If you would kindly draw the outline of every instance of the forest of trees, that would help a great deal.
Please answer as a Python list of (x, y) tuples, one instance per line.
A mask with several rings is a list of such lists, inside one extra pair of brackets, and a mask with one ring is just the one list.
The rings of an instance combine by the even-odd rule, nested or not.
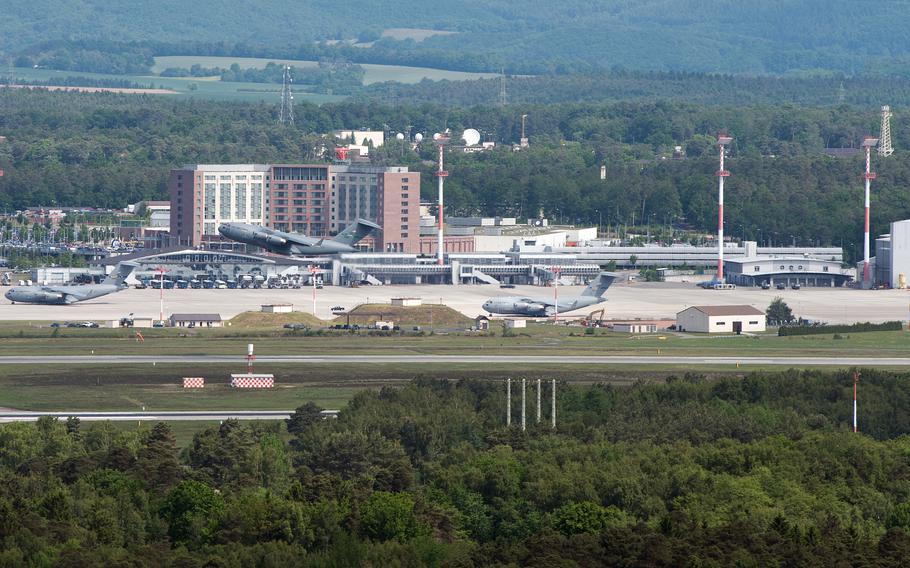
[(516, 427), (519, 410), (513, 399), (513, 428), (505, 428), (505, 392), (501, 381), (418, 381), (402, 388), (359, 393), (336, 419), (322, 420), (315, 405), (305, 404), (284, 424), (226, 422), (201, 430), (181, 452), (167, 424), (155, 424), (134, 432), (105, 423), (81, 424), (76, 419), (0, 425), (0, 566), (131, 566), (655, 566), (903, 566), (910, 551), (910, 420), (904, 411), (910, 399), (910, 377), (899, 373), (863, 371), (860, 435), (849, 430), (853, 380), (848, 372), (791, 372), (709, 380), (693, 375), (629, 387), (559, 385), (557, 431), (532, 419), (527, 433)]
[[(514, 153), (506, 146), (482, 155), (450, 152), (447, 202), (450, 214), (535, 216), (541, 207), (554, 220), (612, 225), (676, 225), (710, 232), (715, 229), (713, 133), (725, 129), (735, 137), (728, 164), (732, 174), (727, 187), (727, 231), (731, 236), (780, 243), (814, 243), (843, 245), (849, 258), (857, 254), (862, 228), (861, 156), (833, 159), (822, 154), (825, 147), (856, 147), (864, 134), (878, 131), (876, 110), (849, 106), (808, 108), (790, 105), (741, 107), (649, 102), (492, 106), (449, 108), (432, 105), (386, 105), (370, 102), (296, 105), (296, 129), (278, 128), (276, 105), (173, 100), (162, 97), (13, 91), (0, 89), (0, 130), (8, 140), (0, 146), (0, 208), (10, 210), (39, 205), (117, 207), (146, 198), (165, 199), (168, 170), (186, 163), (309, 162), (322, 160), (319, 149), (334, 142), (322, 135), (335, 129), (365, 126), (431, 133), (450, 127), (454, 131), (473, 126), (501, 143), (518, 140), (521, 113), (527, 113), (531, 149)], [(893, 123), (895, 155), (875, 161), (872, 227), (876, 233), (886, 232), (891, 221), (910, 217), (910, 198), (904, 189), (910, 184), (910, 122), (907, 113), (897, 109)], [(424, 196), (433, 199), (433, 146), (426, 144), (418, 154), (393, 141), (373, 153), (378, 163), (401, 163), (424, 172)], [(675, 145), (683, 146), (687, 157), (680, 161), (669, 158)], [(606, 180), (600, 180), (599, 165), (606, 165)]]
[[(294, 86), (306, 86), (310, 92), (330, 94), (351, 94), (359, 90), (362, 85), (365, 72), (361, 66), (344, 62), (322, 61), (317, 67), (291, 68), (290, 72)], [(200, 65), (194, 65), (190, 68), (169, 68), (162, 71), (161, 76), (176, 77), (205, 77), (218, 76), (221, 81), (232, 82), (283, 83), (285, 66), (270, 61), (264, 68), (242, 68), (236, 62), (228, 68), (205, 68)]]
[[(910, 69), (910, 46), (903, 40), (908, 21), (906, 6), (901, 0), (880, 0), (873, 5), (853, 0), (804, 0), (800, 2), (732, 2), (728, 0), (613, 0), (595, 3), (579, 0), (509, 2), (492, 0), (482, 3), (429, 3), (418, 0), (353, 1), (344, 3), (272, 1), (266, 9), (236, 1), (199, 0), (189, 5), (171, 0), (143, 0), (116, 7), (103, 0), (84, 0), (76, 4), (53, 0), (7, 5), (0, 23), (0, 50), (9, 54), (36, 53), (36, 47), (51, 41), (98, 42), (98, 37), (113, 42), (169, 46), (183, 54), (203, 55), (202, 51), (187, 51), (196, 42), (263, 57), (292, 58), (291, 53), (343, 56), (360, 63), (390, 63), (475, 71), (506, 71), (518, 74), (561, 74), (621, 67), (640, 70), (716, 72), (761, 75), (835, 70), (851, 75), (862, 73), (907, 74)], [(419, 40), (379, 36), (388, 28), (417, 28), (455, 32)]]

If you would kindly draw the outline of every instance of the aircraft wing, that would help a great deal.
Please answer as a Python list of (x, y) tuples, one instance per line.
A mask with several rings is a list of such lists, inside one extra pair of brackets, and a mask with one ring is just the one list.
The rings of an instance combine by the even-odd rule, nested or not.
[(318, 239), (297, 233), (283, 233), (281, 236), (290, 244), (304, 246), (312, 246), (319, 243), (320, 239)]
[(63, 289), (50, 286), (42, 286), (40, 289), (45, 292), (56, 294), (61, 294), (64, 302), (68, 304), (76, 302), (85, 299), (80, 295), (75, 293), (71, 290)]

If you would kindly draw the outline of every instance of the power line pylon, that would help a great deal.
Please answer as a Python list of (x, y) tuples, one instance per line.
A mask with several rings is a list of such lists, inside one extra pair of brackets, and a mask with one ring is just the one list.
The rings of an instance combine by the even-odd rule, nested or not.
[(293, 96), (291, 90), (291, 86), (292, 80), (290, 72), (290, 66), (285, 66), (283, 80), (283, 84), (281, 96), (281, 105), (279, 119), (279, 124), (286, 126), (294, 126)]
[(891, 134), (890, 121), (892, 114), (890, 110), (890, 106), (884, 105), (881, 110), (881, 120), (880, 139), (878, 147), (878, 155), (884, 157), (890, 156), (894, 151), (891, 140)]

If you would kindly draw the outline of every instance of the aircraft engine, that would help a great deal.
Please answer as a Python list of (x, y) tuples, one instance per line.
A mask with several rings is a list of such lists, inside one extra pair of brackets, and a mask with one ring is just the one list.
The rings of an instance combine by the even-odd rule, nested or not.
[(265, 235), (265, 241), (268, 245), (279, 246), (283, 246), (287, 244), (287, 239), (274, 235)]
[(544, 304), (533, 302), (519, 302), (515, 304), (515, 308), (519, 311), (531, 315), (546, 315), (547, 308)]
[(60, 302), (65, 300), (65, 294), (54, 292), (44, 292), (44, 301), (49, 303), (53, 303)]

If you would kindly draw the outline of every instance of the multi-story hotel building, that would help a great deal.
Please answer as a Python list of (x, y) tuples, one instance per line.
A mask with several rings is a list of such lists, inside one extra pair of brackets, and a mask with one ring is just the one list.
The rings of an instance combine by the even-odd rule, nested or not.
[(378, 223), (384, 230), (366, 241), (377, 251), (419, 253), (419, 206), (420, 174), (403, 167), (382, 167), (365, 164), (265, 165), (243, 164), (239, 165), (188, 165), (172, 171), (168, 180), (172, 206), (171, 237), (178, 242), (193, 245), (220, 238), (217, 229), (223, 222), (239, 222), (262, 225), (280, 230), (300, 232), (310, 236), (327, 236), (339, 232), (358, 217)]
[(240, 222), (254, 224), (264, 224), (268, 207), (270, 167), (265, 165), (247, 164), (226, 164), (222, 165), (190, 165), (171, 171), (168, 182), (171, 199), (171, 237), (182, 243), (197, 245), (204, 240), (218, 237), (217, 227), (224, 222)]

